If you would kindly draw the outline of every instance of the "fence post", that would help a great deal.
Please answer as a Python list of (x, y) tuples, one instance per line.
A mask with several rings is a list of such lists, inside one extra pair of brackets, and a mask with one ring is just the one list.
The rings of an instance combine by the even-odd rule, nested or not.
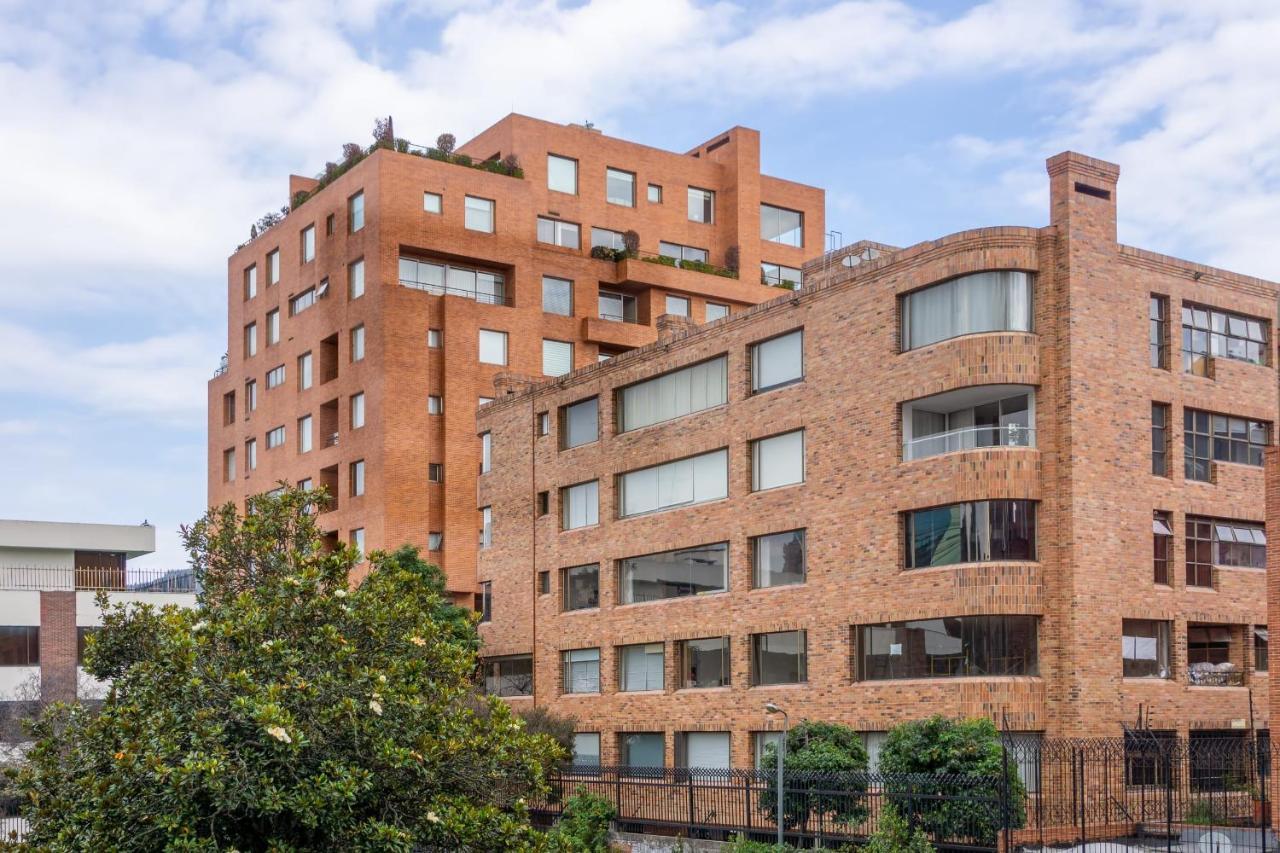
[(622, 786), (621, 773), (619, 769), (615, 767), (614, 772), (615, 778), (615, 811), (620, 818), (622, 814), (622, 803), (621, 790)]
[(688, 784), (687, 788), (688, 804), (688, 827), (689, 837), (692, 838), (695, 824), (695, 813), (693, 775), (692, 771), (688, 771)]
[(1080, 830), (1079, 843), (1082, 847), (1086, 842), (1087, 830), (1086, 826), (1087, 814), (1087, 799), (1085, 769), (1085, 757), (1082, 750), (1076, 750), (1075, 755), (1077, 759), (1079, 786), (1079, 826)]
[(1002, 750), (1002, 775), (1000, 789), (1001, 817), (1001, 835), (1003, 839), (1003, 851), (1010, 851), (1009, 838), (1010, 818), (1009, 814), (1010, 798), (1008, 751), (1008, 747), (1002, 732), (1001, 744)]
[(751, 776), (744, 773), (744, 790), (745, 818), (744, 823), (749, 830), (752, 826), (751, 781)]

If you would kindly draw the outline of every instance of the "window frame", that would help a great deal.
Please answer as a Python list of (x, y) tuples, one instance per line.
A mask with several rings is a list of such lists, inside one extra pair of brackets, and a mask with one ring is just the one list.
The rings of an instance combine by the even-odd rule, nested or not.
[[(764, 242), (799, 248), (804, 248), (805, 213), (802, 211), (767, 203), (762, 201), (760, 205), (761, 239)], [(764, 233), (765, 228), (766, 208), (772, 211), (776, 211), (780, 214), (794, 214), (798, 219), (798, 224), (795, 228), (780, 233), (783, 235), (788, 234), (793, 230), (798, 232), (798, 236), (794, 242), (776, 237), (766, 237)]]
[[(805, 381), (807, 366), (804, 327), (803, 326), (750, 343), (748, 348), (750, 365), (750, 389), (752, 395), (761, 394)], [(799, 374), (765, 385), (761, 384), (762, 347), (767, 347), (795, 335), (800, 335), (799, 355)]]
[[(807, 581), (807, 557), (808, 551), (807, 528), (802, 527), (792, 529), (755, 535), (749, 538), (752, 570), (752, 589), (770, 589), (804, 585)], [(778, 583), (762, 583), (761, 548), (762, 542), (780, 537), (793, 536), (799, 533), (800, 557), (799, 579)]]
[[(807, 477), (807, 440), (806, 431), (804, 427), (752, 440), (749, 442), (751, 455), (752, 493), (760, 492), (804, 484)], [(761, 473), (764, 466), (763, 455), (769, 443), (789, 438), (799, 433), (800, 439), (800, 464), (799, 479), (788, 480), (767, 485), (761, 485)]]
[[(481, 328), (477, 333), (478, 349), (478, 359), (480, 364), (486, 364), (496, 366), (507, 366), (509, 361), (509, 336), (507, 331)], [(501, 361), (495, 361), (487, 360), (484, 356), (484, 342), (487, 336), (500, 336), (502, 352)], [(490, 338), (491, 343), (498, 339)]]
[[(610, 166), (606, 166), (605, 175), (605, 199), (607, 204), (631, 208), (636, 207), (636, 200), (637, 177), (635, 172), (625, 170)], [(611, 183), (615, 180), (629, 180), (629, 197), (624, 201), (615, 200), (612, 194)]]
[[(727, 447), (723, 447), (635, 469), (617, 474), (615, 493), (617, 502), (617, 517), (621, 519), (641, 517), (656, 513), (670, 511), (726, 499), (730, 495), (729, 480), (729, 460)], [(690, 500), (667, 504), (660, 504), (651, 509), (629, 512), (625, 512), (626, 502), (627, 479), (636, 474), (649, 471), (655, 471), (655, 476), (661, 476), (658, 469), (683, 463), (696, 464), (696, 460), (713, 456), (721, 457), (725, 474), (723, 494), (701, 499), (697, 499), (697, 486), (693, 486), (693, 496)]]
[[(561, 612), (568, 613), (589, 610), (598, 610), (600, 606), (601, 576), (601, 568), (599, 563), (592, 563), (573, 566), (563, 567), (559, 571), (561, 583)], [(579, 576), (588, 577), (594, 574), (594, 594), (589, 603), (576, 606), (572, 606), (575, 591), (573, 578)]]
[[(599, 479), (593, 479), (566, 486), (560, 488), (561, 518), (561, 531), (567, 531), (576, 530), (598, 526), (600, 521)], [(571, 516), (573, 511), (572, 502), (576, 490), (586, 488), (594, 485), (594, 512), (591, 511), (592, 506), (588, 497), (587, 512), (585, 518), (590, 519), (578, 524), (572, 524)]]
[[(464, 230), (469, 230), (484, 233), (492, 234), (496, 232), (496, 200), (467, 194), (464, 197)], [(472, 213), (482, 209), (471, 204), (471, 202), (484, 202), (487, 206), (486, 211), (488, 228), (475, 227), (472, 223)]]
[[(808, 684), (808, 645), (807, 629), (800, 628), (788, 630), (751, 633), (750, 641), (751, 687), (770, 686), (788, 684)], [(768, 638), (787, 634), (798, 634), (800, 639), (798, 651), (796, 653), (796, 662), (797, 676), (796, 680), (763, 680), (763, 663), (760, 643)]]
[[(574, 250), (581, 250), (581, 223), (571, 221), (549, 216), (538, 215), (537, 219), (535, 239), (539, 244)], [(550, 234), (552, 240), (543, 240), (543, 223), (549, 224), (551, 230)], [(571, 228), (574, 238), (573, 243), (561, 242), (562, 237), (568, 233)]]
[[(578, 159), (569, 157), (551, 152), (547, 152), (547, 190), (574, 196), (579, 195), (580, 177), (580, 164)], [(573, 190), (568, 190), (552, 185), (552, 172), (551, 163), (552, 159), (572, 165), (572, 178)]]
[[(710, 225), (716, 223), (716, 191), (690, 185), (688, 189), (688, 200), (687, 215), (688, 221)], [(698, 216), (694, 216), (694, 193), (701, 193), (700, 204), (701, 209)]]

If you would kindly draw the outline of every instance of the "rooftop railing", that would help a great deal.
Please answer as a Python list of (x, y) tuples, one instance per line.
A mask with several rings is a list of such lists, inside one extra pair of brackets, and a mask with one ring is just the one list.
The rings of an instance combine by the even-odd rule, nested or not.
[(170, 593), (194, 593), (199, 589), (194, 574), (190, 569), (175, 570), (152, 568), (81, 567), (77, 568), (63, 567), (20, 566), (16, 567), (0, 567), (0, 590), (71, 591), (75, 590)]

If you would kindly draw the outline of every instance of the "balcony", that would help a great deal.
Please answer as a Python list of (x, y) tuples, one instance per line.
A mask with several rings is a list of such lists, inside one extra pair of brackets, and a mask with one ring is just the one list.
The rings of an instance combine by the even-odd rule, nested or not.
[(956, 452), (984, 448), (1036, 448), (1035, 389), (1029, 386), (993, 385), (965, 388), (906, 403), (902, 406), (903, 428), (903, 460), (910, 461)]
[(105, 566), (79, 566), (75, 567), (12, 567), (0, 568), (0, 590), (17, 590), (70, 591), (76, 590), (167, 593), (195, 593), (198, 587), (193, 571), (189, 569), (170, 570), (166, 569)]
[(1012, 423), (1002, 426), (964, 427), (915, 439), (904, 444), (904, 460), (910, 461), (953, 452), (984, 448), (1013, 447), (1036, 448), (1035, 428)]
[(1210, 687), (1241, 687), (1245, 685), (1245, 674), (1243, 670), (1235, 668), (1234, 664), (1227, 663), (1217, 665), (1205, 663), (1197, 663), (1188, 667), (1188, 682), (1191, 686)]
[(1242, 687), (1246, 684), (1244, 657), (1245, 626), (1239, 625), (1190, 623), (1187, 628), (1187, 682), (1189, 686), (1204, 687)]

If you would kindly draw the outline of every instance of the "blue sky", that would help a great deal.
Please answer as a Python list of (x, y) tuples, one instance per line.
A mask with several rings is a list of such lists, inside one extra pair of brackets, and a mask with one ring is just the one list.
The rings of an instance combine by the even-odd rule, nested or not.
[(827, 188), (828, 223), (847, 243), (864, 237), (903, 246), (974, 226), (1046, 222), (1045, 158), (1067, 147), (1121, 163), (1120, 232), (1124, 242), (1265, 277), (1280, 278), (1275, 234), (1280, 198), (1280, 3), (1242, 0), (992, 0), (982, 3), (875, 0), (695, 3), (688, 0), (403, 0), (17, 2), (0, 0), (0, 137), (3, 226), (0, 230), (0, 480), (0, 517), (156, 523), (160, 550), (144, 562), (172, 567), (184, 562), (175, 528), (202, 513), (205, 494), (205, 385), (225, 344), (225, 259), (259, 215), (284, 203), (289, 172), (314, 173), (348, 141), (367, 142), (374, 116), (393, 114), (399, 135), (424, 143), (449, 130), (463, 140), (512, 110), (557, 121), (591, 120), (608, 134), (681, 151), (736, 123), (761, 130), (765, 171)]

